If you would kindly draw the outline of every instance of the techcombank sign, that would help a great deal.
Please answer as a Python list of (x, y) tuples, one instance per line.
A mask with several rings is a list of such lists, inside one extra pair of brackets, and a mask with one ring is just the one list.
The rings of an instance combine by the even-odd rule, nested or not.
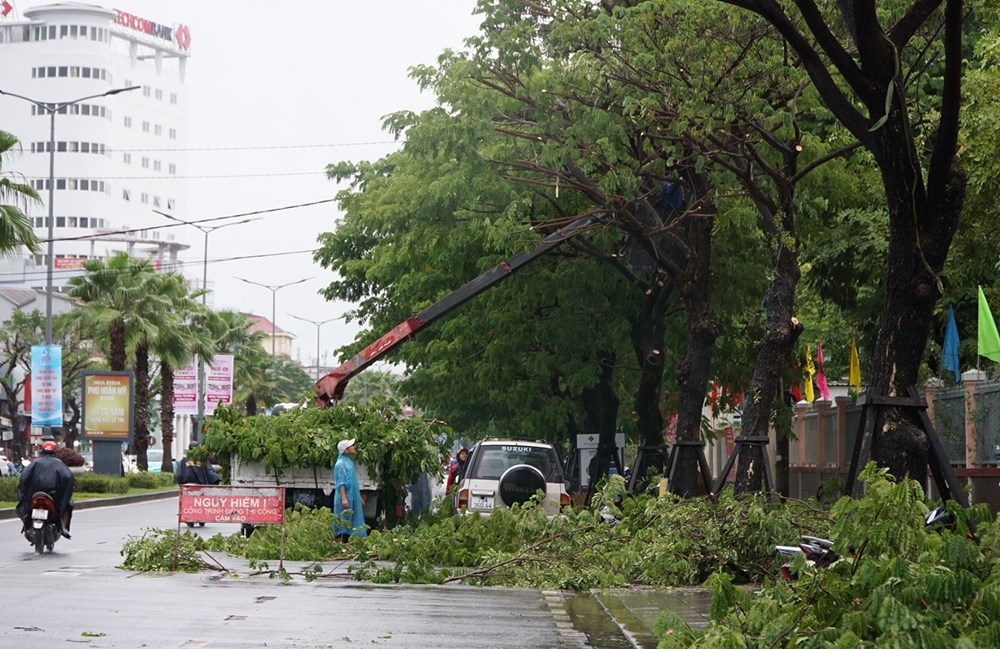
[(181, 50), (188, 50), (191, 43), (190, 29), (187, 25), (166, 26), (115, 8), (116, 15), (115, 24), (134, 30), (152, 37), (168, 41), (175, 41)]

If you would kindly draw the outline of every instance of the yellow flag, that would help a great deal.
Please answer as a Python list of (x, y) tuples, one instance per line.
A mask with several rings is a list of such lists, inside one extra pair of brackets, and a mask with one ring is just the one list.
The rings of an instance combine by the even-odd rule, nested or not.
[(816, 370), (812, 359), (810, 346), (806, 345), (806, 361), (805, 368), (806, 372), (805, 383), (805, 400), (812, 403), (815, 399), (813, 380)]
[(850, 353), (849, 376), (849, 385), (853, 386), (857, 392), (860, 392), (861, 380), (861, 376), (859, 360), (854, 338), (851, 339)]

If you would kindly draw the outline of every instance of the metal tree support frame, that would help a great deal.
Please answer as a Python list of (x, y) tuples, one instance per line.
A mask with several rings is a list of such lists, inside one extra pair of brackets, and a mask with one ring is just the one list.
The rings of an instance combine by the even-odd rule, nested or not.
[(718, 496), (725, 487), (732, 467), (742, 452), (749, 452), (752, 447), (759, 447), (763, 466), (765, 490), (773, 507), (777, 508), (777, 501), (775, 485), (770, 469), (770, 460), (767, 448), (768, 448), (769, 440), (767, 435), (740, 435), (734, 439), (735, 447), (721, 472), (718, 483), (713, 493), (714, 498)]
[(673, 480), (681, 460), (681, 455), (687, 449), (697, 451), (700, 473), (706, 494), (712, 494), (711, 473), (704, 451), (705, 442), (700, 440), (676, 440), (668, 452), (668, 446), (663, 444), (648, 446), (638, 446), (634, 469), (629, 477), (627, 485), (628, 493), (634, 494), (639, 480), (640, 467), (645, 467), (644, 460), (647, 455), (659, 456), (663, 459), (669, 481)]
[(852, 458), (847, 478), (846, 492), (856, 499), (861, 496), (862, 484), (857, 478), (860, 469), (871, 459), (874, 431), (880, 427), (884, 421), (884, 409), (891, 408), (914, 411), (929, 442), (929, 465), (938, 490), (944, 500), (950, 499), (954, 500), (964, 507), (968, 507), (968, 500), (947, 457), (944, 447), (937, 433), (927, 414), (927, 401), (911, 386), (906, 397), (876, 396), (870, 393), (863, 407)]

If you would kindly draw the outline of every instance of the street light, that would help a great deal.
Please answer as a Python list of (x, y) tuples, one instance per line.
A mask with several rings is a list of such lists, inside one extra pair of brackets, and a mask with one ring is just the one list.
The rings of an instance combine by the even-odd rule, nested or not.
[(55, 185), (54, 164), (56, 146), (55, 137), (55, 115), (70, 106), (86, 100), (105, 97), (137, 89), (142, 86), (137, 86), (113, 89), (102, 93), (90, 95), (66, 102), (44, 103), (18, 94), (5, 91), (0, 88), (0, 95), (14, 97), (28, 102), (47, 112), (50, 116), (49, 163), (48, 222), (47, 264), (46, 275), (46, 345), (52, 345), (52, 300), (53, 282), (54, 194)]
[(262, 287), (272, 291), (272, 365), (274, 365), (276, 355), (275, 351), (276, 331), (276, 292), (281, 289), (289, 286), (305, 282), (314, 278), (314, 276), (305, 278), (292, 282), (281, 285), (267, 285), (234, 276), (234, 278), (246, 283)]
[(292, 314), (287, 314), (291, 317), (316, 325), (317, 329), (317, 340), (316, 363), (316, 376), (317, 382), (320, 378), (320, 327), (324, 324), (341, 319), (345, 316), (340, 316), (336, 318), (333, 318), (322, 321), (316, 321), (300, 317)]
[[(204, 234), (203, 267), (202, 304), (206, 307), (207, 287), (207, 261), (209, 234), (214, 231), (226, 227), (239, 225), (258, 220), (260, 217), (246, 219), (236, 222), (226, 223), (214, 226), (205, 226), (180, 219), (161, 211), (152, 210), (156, 213), (168, 219), (195, 227)], [(198, 388), (197, 421), (196, 430), (200, 430), (205, 415), (206, 375), (204, 360), (199, 354), (198, 373)]]

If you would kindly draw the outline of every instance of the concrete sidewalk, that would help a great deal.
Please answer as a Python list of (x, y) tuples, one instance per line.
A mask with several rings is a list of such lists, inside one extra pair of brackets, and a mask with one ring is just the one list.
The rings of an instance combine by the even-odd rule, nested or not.
[(591, 593), (618, 627), (622, 634), (635, 649), (655, 649), (659, 640), (653, 635), (653, 628), (661, 612), (671, 611), (685, 621), (693, 628), (704, 628), (709, 618), (709, 610), (712, 599), (711, 592), (705, 588), (689, 587), (666, 589), (654, 589), (638, 587), (627, 589), (609, 589), (595, 590)]

